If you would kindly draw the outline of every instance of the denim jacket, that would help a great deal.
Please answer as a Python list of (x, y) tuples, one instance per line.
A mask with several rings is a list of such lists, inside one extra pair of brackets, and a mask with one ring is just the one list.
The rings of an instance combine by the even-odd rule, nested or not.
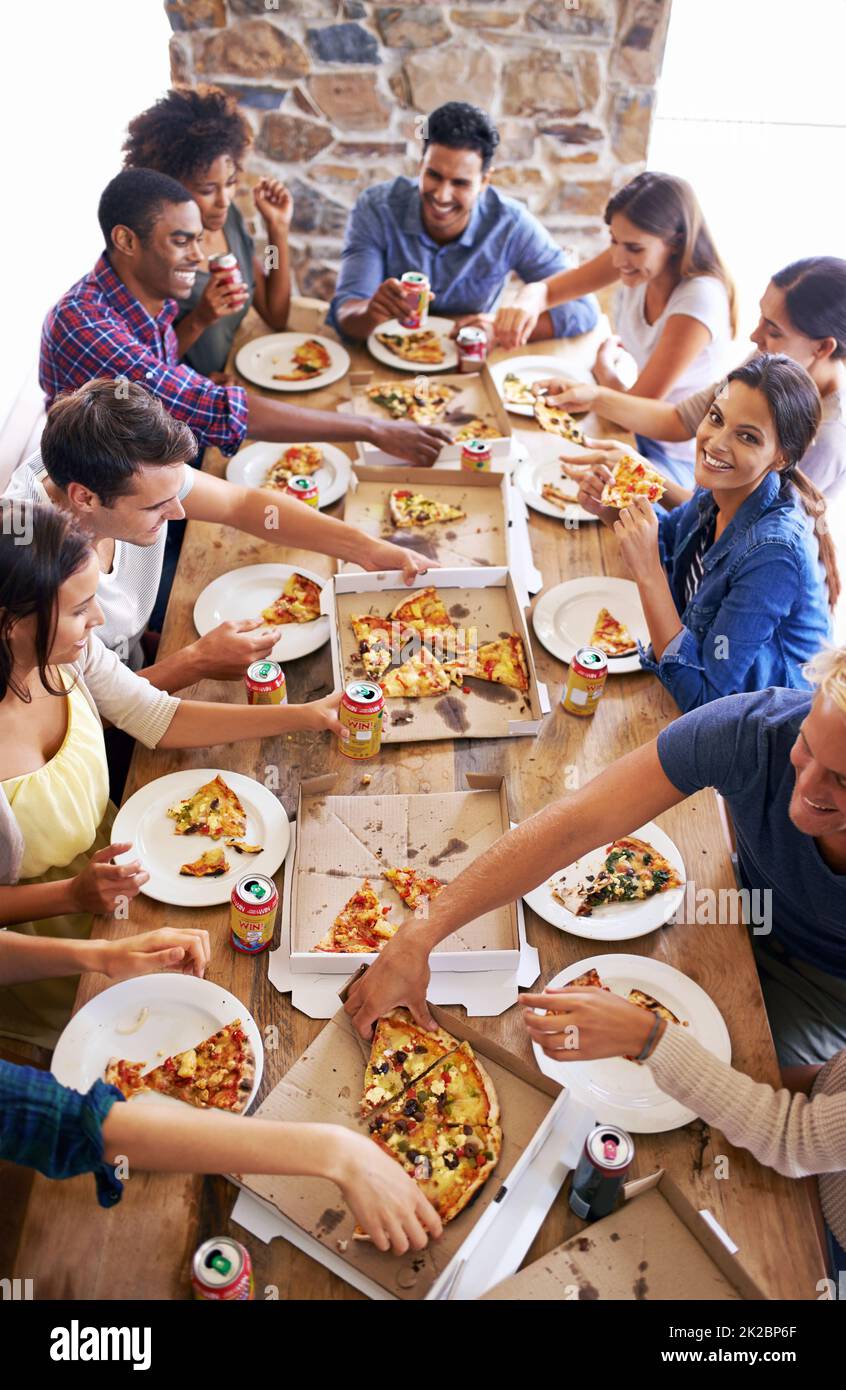
[(659, 550), (683, 627), (656, 663), (652, 648), (641, 650), (641, 666), (656, 673), (684, 712), (726, 695), (771, 687), (808, 688), (800, 668), (832, 635), (826, 583), (811, 522), (792, 486), (781, 487), (779, 476), (771, 471), (747, 499), (721, 535), (704, 554), (702, 579), (689, 604), (684, 604), (683, 581), (691, 551), (695, 548), (703, 527), (710, 527), (717, 508), (712, 492), (699, 488), (688, 502), (668, 513), (659, 514)]

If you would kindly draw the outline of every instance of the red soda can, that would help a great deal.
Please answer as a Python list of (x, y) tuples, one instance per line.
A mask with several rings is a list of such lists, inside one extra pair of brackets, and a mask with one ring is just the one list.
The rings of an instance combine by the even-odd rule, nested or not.
[(243, 1245), (229, 1237), (207, 1239), (197, 1250), (192, 1260), (192, 1282), (195, 1299), (213, 1301), (249, 1301), (255, 1298), (252, 1264), (249, 1253)]
[(402, 290), (408, 305), (406, 316), (399, 320), (401, 327), (418, 330), (424, 327), (428, 316), (430, 284), (427, 276), (420, 272), (409, 271), (403, 274), (401, 281)]
[(464, 372), (478, 372), (485, 361), (488, 347), (487, 336), (484, 330), (478, 327), (468, 325), (460, 329), (456, 339), (459, 361), (459, 371)]
[(484, 440), (473, 439), (466, 441), (463, 445), (461, 453), (461, 468), (470, 471), (491, 471), (491, 450), (489, 446)]
[(597, 1125), (587, 1136), (582, 1154), (572, 1178), (569, 1202), (571, 1208), (580, 1219), (594, 1221), (611, 1214), (617, 1204), (627, 1173), (634, 1159), (634, 1142), (627, 1132), (614, 1125)]
[(319, 506), (319, 487), (307, 476), (295, 476), (290, 478), (286, 487), (286, 495), (296, 498), (316, 508)]
[(228, 283), (234, 286), (243, 286), (244, 282), (236, 256), (230, 252), (207, 258), (209, 273), (219, 277), (222, 283)]

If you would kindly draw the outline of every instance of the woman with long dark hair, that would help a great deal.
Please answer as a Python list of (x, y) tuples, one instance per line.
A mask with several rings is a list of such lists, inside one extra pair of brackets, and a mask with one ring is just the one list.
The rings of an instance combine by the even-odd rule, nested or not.
[[(676, 176), (647, 171), (634, 178), (610, 199), (604, 212), (611, 239), (610, 248), (576, 269), (564, 271), (523, 289), (513, 308), (500, 310), (494, 326), (499, 345), (510, 348), (527, 341), (538, 315), (554, 305), (613, 284), (619, 285), (614, 307), (616, 336), (605, 340), (599, 348), (593, 370), (598, 384), (619, 391), (627, 390), (617, 373), (621, 349), (633, 356), (639, 373), (630, 391), (637, 396), (678, 401), (710, 382), (725, 368), (728, 348), (737, 328), (734, 284), (720, 257), (691, 185)], [(638, 447), (661, 471), (681, 484), (691, 483), (694, 446), (682, 445), (668, 449), (645, 436), (638, 439)]]
[(582, 481), (579, 501), (613, 529), (639, 591), (652, 646), (640, 655), (643, 667), (655, 672), (684, 712), (724, 695), (776, 686), (805, 689), (802, 667), (830, 636), (830, 615), (839, 595), (840, 585), (833, 542), (822, 524), (826, 503), (798, 467), (820, 423), (820, 401), (815, 385), (803, 368), (785, 356), (760, 354), (728, 375), (696, 433), (695, 493), (691, 499), (660, 516), (643, 497), (621, 510), (603, 506), (599, 500), (605, 479), (602, 470), (592, 469)]

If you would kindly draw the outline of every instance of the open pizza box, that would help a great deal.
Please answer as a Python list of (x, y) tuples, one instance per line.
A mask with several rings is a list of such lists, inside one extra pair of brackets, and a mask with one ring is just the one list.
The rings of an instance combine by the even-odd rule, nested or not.
[[(295, 973), (348, 974), (363, 962), (374, 962), (377, 953), (317, 952), (313, 948), (366, 877), (384, 905), (391, 905), (390, 922), (402, 922), (411, 915), (395, 890), (382, 876), (382, 869), (415, 867), (448, 883), (510, 829), (505, 778), (495, 775), (467, 774), (468, 789), (434, 796), (423, 794), (379, 794), (331, 795), (338, 776), (333, 773), (301, 782), (296, 816), (297, 840), (293, 861), (286, 868), (280, 927), (290, 940), (290, 969)], [(433, 971), (516, 971), (520, 953), (517, 905), (512, 902), (469, 923), (437, 946), (430, 957)]]
[(443, 695), (411, 699), (387, 698), (381, 744), (443, 739), (524, 736), (535, 736), (551, 706), (546, 686), (538, 682), (526, 622), (527, 594), (519, 592), (507, 568), (439, 570), (436, 575), (419, 575), (410, 587), (405, 585), (399, 572), (339, 574), (321, 590), (321, 610), (330, 616), (333, 669), (336, 687), (344, 687), (351, 681), (364, 678), (350, 617), (373, 611), (385, 616), (417, 589), (435, 585), (454, 623), (472, 644), (474, 630), (479, 645), (512, 632), (521, 636), (529, 674), (529, 689), (525, 693), (501, 684), (468, 678), (464, 687), (454, 686)]
[(625, 1201), (617, 1210), (484, 1294), (485, 1299), (509, 1301), (620, 1300), (712, 1301), (767, 1300), (767, 1296), (733, 1253), (737, 1249), (710, 1213), (697, 1211), (663, 1169), (624, 1186)]
[[(442, 1238), (424, 1250), (401, 1256), (380, 1252), (369, 1242), (353, 1239), (355, 1220), (333, 1183), (323, 1180), (273, 1176), (239, 1176), (241, 1191), (232, 1219), (266, 1240), (280, 1234), (372, 1298), (410, 1300), (478, 1297), (497, 1277), (518, 1267), (581, 1148), (592, 1121), (588, 1113), (552, 1080), (451, 1014), (432, 1006), (434, 1019), (460, 1041), (468, 1040), (493, 1081), (501, 1105), (502, 1151), (498, 1166), (465, 1210), (445, 1226)], [(370, 1047), (357, 1034), (343, 1009), (338, 1010), (255, 1113), (264, 1119), (334, 1123), (367, 1133), (358, 1110)]]
[[(345, 497), (344, 520), (364, 533), (418, 551), (440, 568), (505, 567), (521, 577), (525, 588), (534, 594), (542, 585), (542, 576), (533, 563), (526, 508), (522, 498), (502, 473), (459, 471), (436, 467), (426, 470), (375, 466), (359, 463), (354, 467), (350, 485)], [(397, 529), (390, 520), (388, 499), (393, 488), (404, 488), (465, 512), (463, 520)], [(359, 567), (348, 562), (340, 567), (341, 572), (360, 571)]]
[[(401, 380), (387, 371), (353, 371), (348, 378), (351, 393), (350, 412), (384, 423), (392, 418), (384, 408), (368, 398), (368, 387), (385, 383), (391, 386), (420, 384), (419, 390), (446, 385), (456, 390), (443, 412), (433, 423), (453, 435), (476, 418), (497, 429), (498, 435), (485, 441), (491, 449), (492, 469), (506, 471), (511, 456), (512, 438), (511, 424), (487, 365), (477, 373), (420, 375), (417, 379), (406, 373)], [(383, 463), (402, 465), (402, 460), (367, 442), (357, 444), (360, 459), (364, 464)], [(462, 441), (454, 440), (453, 444), (445, 445), (438, 457), (438, 464), (460, 465)]]

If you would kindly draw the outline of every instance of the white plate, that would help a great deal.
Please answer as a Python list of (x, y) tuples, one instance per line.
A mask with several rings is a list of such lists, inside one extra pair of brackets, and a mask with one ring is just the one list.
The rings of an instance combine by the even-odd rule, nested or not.
[[(190, 976), (160, 973), (127, 980), (105, 989), (77, 1012), (62, 1033), (53, 1052), (51, 1071), (60, 1083), (85, 1093), (103, 1074), (111, 1058), (147, 1062), (149, 1070), (167, 1057), (188, 1049), (239, 1017), (255, 1052), (256, 1077), (246, 1110), (253, 1101), (261, 1080), (263, 1068), (263, 1046), (258, 1027), (244, 1004), (222, 987), (209, 980)], [(184, 1105), (171, 1097), (149, 1092), (133, 1098), (133, 1105), (150, 1104)], [(128, 1033), (118, 1030), (133, 1026), (144, 1008), (149, 1011), (140, 1028)]]
[[(142, 891), (150, 898), (176, 906), (205, 907), (227, 902), (238, 879), (251, 872), (271, 876), (277, 871), (286, 854), (290, 838), (290, 828), (283, 805), (269, 789), (254, 779), (219, 766), (210, 768), (188, 769), (163, 776), (139, 788), (119, 810), (113, 825), (113, 842), (132, 843), (132, 850), (116, 858), (118, 863), (139, 859), (150, 876)], [(174, 834), (175, 821), (167, 816), (168, 808), (192, 794), (219, 773), (239, 798), (247, 816), (246, 842), (264, 846), (259, 854), (243, 855), (232, 849), (226, 851), (231, 871), (218, 877), (195, 878), (178, 873), (181, 865), (199, 858), (202, 853), (224, 843), (202, 834), (188, 836)]]
[(511, 373), (517, 374), (530, 385), (536, 381), (552, 378), (556, 378), (589, 383), (593, 382), (593, 376), (585, 369), (575, 368), (556, 357), (528, 355), (502, 359), (490, 365), (490, 372), (505, 407), (509, 412), (531, 418), (534, 416), (534, 406), (508, 402), (504, 393), (504, 377)]
[[(528, 505), (538, 512), (564, 522), (595, 522), (599, 519), (586, 510), (577, 502), (578, 484), (561, 475), (561, 466), (559, 461), (542, 461), (532, 457), (527, 451), (523, 461), (515, 468), (513, 480)], [(559, 507), (541, 495), (541, 488), (546, 483), (552, 483), (572, 496), (573, 501), (564, 507)]]
[[(622, 941), (642, 936), (660, 927), (673, 915), (683, 900), (684, 886), (651, 896), (645, 900), (622, 904), (607, 904), (594, 909), (590, 917), (578, 917), (561, 904), (552, 894), (552, 886), (564, 882), (566, 887), (574, 887), (584, 880), (586, 874), (595, 874), (604, 861), (607, 843), (601, 845), (524, 896), (524, 900), (532, 910), (552, 925), (573, 935), (589, 939)], [(647, 842), (673, 866), (684, 885), (686, 877), (685, 866), (677, 846), (655, 823), (651, 822), (632, 832), (634, 836)]]
[[(253, 339), (242, 347), (237, 354), (235, 364), (237, 371), (248, 380), (264, 388), (286, 392), (299, 392), (319, 389), (335, 382), (345, 375), (350, 367), (350, 355), (340, 344), (317, 334), (284, 332)], [(316, 340), (328, 351), (331, 360), (328, 369), (304, 381), (286, 382), (274, 380), (273, 373), (287, 370), (291, 366), (293, 352), (306, 340)]]
[[(562, 583), (542, 594), (533, 609), (533, 626), (538, 639), (557, 658), (569, 664), (579, 648), (588, 645), (599, 610), (605, 606), (645, 647), (649, 645), (650, 638), (637, 587), (633, 581), (605, 576), (592, 576)], [(637, 653), (629, 656), (607, 658), (609, 674), (631, 673), (641, 669), (639, 657)]]
[[(619, 1124), (631, 1133), (662, 1133), (688, 1124), (698, 1116), (659, 1090), (649, 1069), (619, 1057), (568, 1063), (551, 1060), (533, 1043), (537, 1064), (545, 1074), (570, 1089), (575, 1097), (593, 1109), (597, 1123)], [(731, 1045), (728, 1029), (717, 1006), (700, 986), (669, 964), (640, 955), (610, 954), (586, 958), (568, 967), (547, 984), (547, 988), (560, 988), (593, 967), (610, 990), (625, 997), (632, 988), (640, 988), (671, 1010), (682, 1023), (687, 1022), (691, 1035), (724, 1063), (731, 1062)]]
[[(226, 477), (230, 482), (254, 488), (263, 488), (268, 469), (291, 445), (267, 442), (256, 442), (243, 449), (230, 460), (226, 470)], [(318, 487), (320, 508), (327, 507), (343, 497), (347, 490), (351, 474), (351, 460), (342, 450), (329, 444), (316, 443), (312, 446), (319, 448), (323, 455), (323, 463), (310, 478)]]
[(429, 316), (424, 328), (440, 333), (444, 352), (444, 360), (437, 364), (412, 363), (396, 355), (376, 339), (376, 332), (385, 332), (404, 336), (420, 330), (404, 329), (395, 318), (382, 324), (367, 338), (367, 348), (377, 360), (394, 369), (417, 373), (433, 372), (457, 368), (458, 362), (458, 353), (456, 343), (449, 336), (453, 327), (453, 320), (435, 316)]
[[(193, 622), (201, 637), (223, 622), (259, 618), (263, 610), (277, 598), (290, 574), (299, 573), (312, 580), (322, 589), (327, 580), (306, 568), (278, 563), (267, 563), (239, 568), (219, 576), (205, 587), (197, 597), (193, 613)], [(322, 615), (312, 622), (283, 625), (279, 638), (271, 653), (271, 659), (284, 663), (312, 653), (329, 640), (330, 628), (328, 616)]]

